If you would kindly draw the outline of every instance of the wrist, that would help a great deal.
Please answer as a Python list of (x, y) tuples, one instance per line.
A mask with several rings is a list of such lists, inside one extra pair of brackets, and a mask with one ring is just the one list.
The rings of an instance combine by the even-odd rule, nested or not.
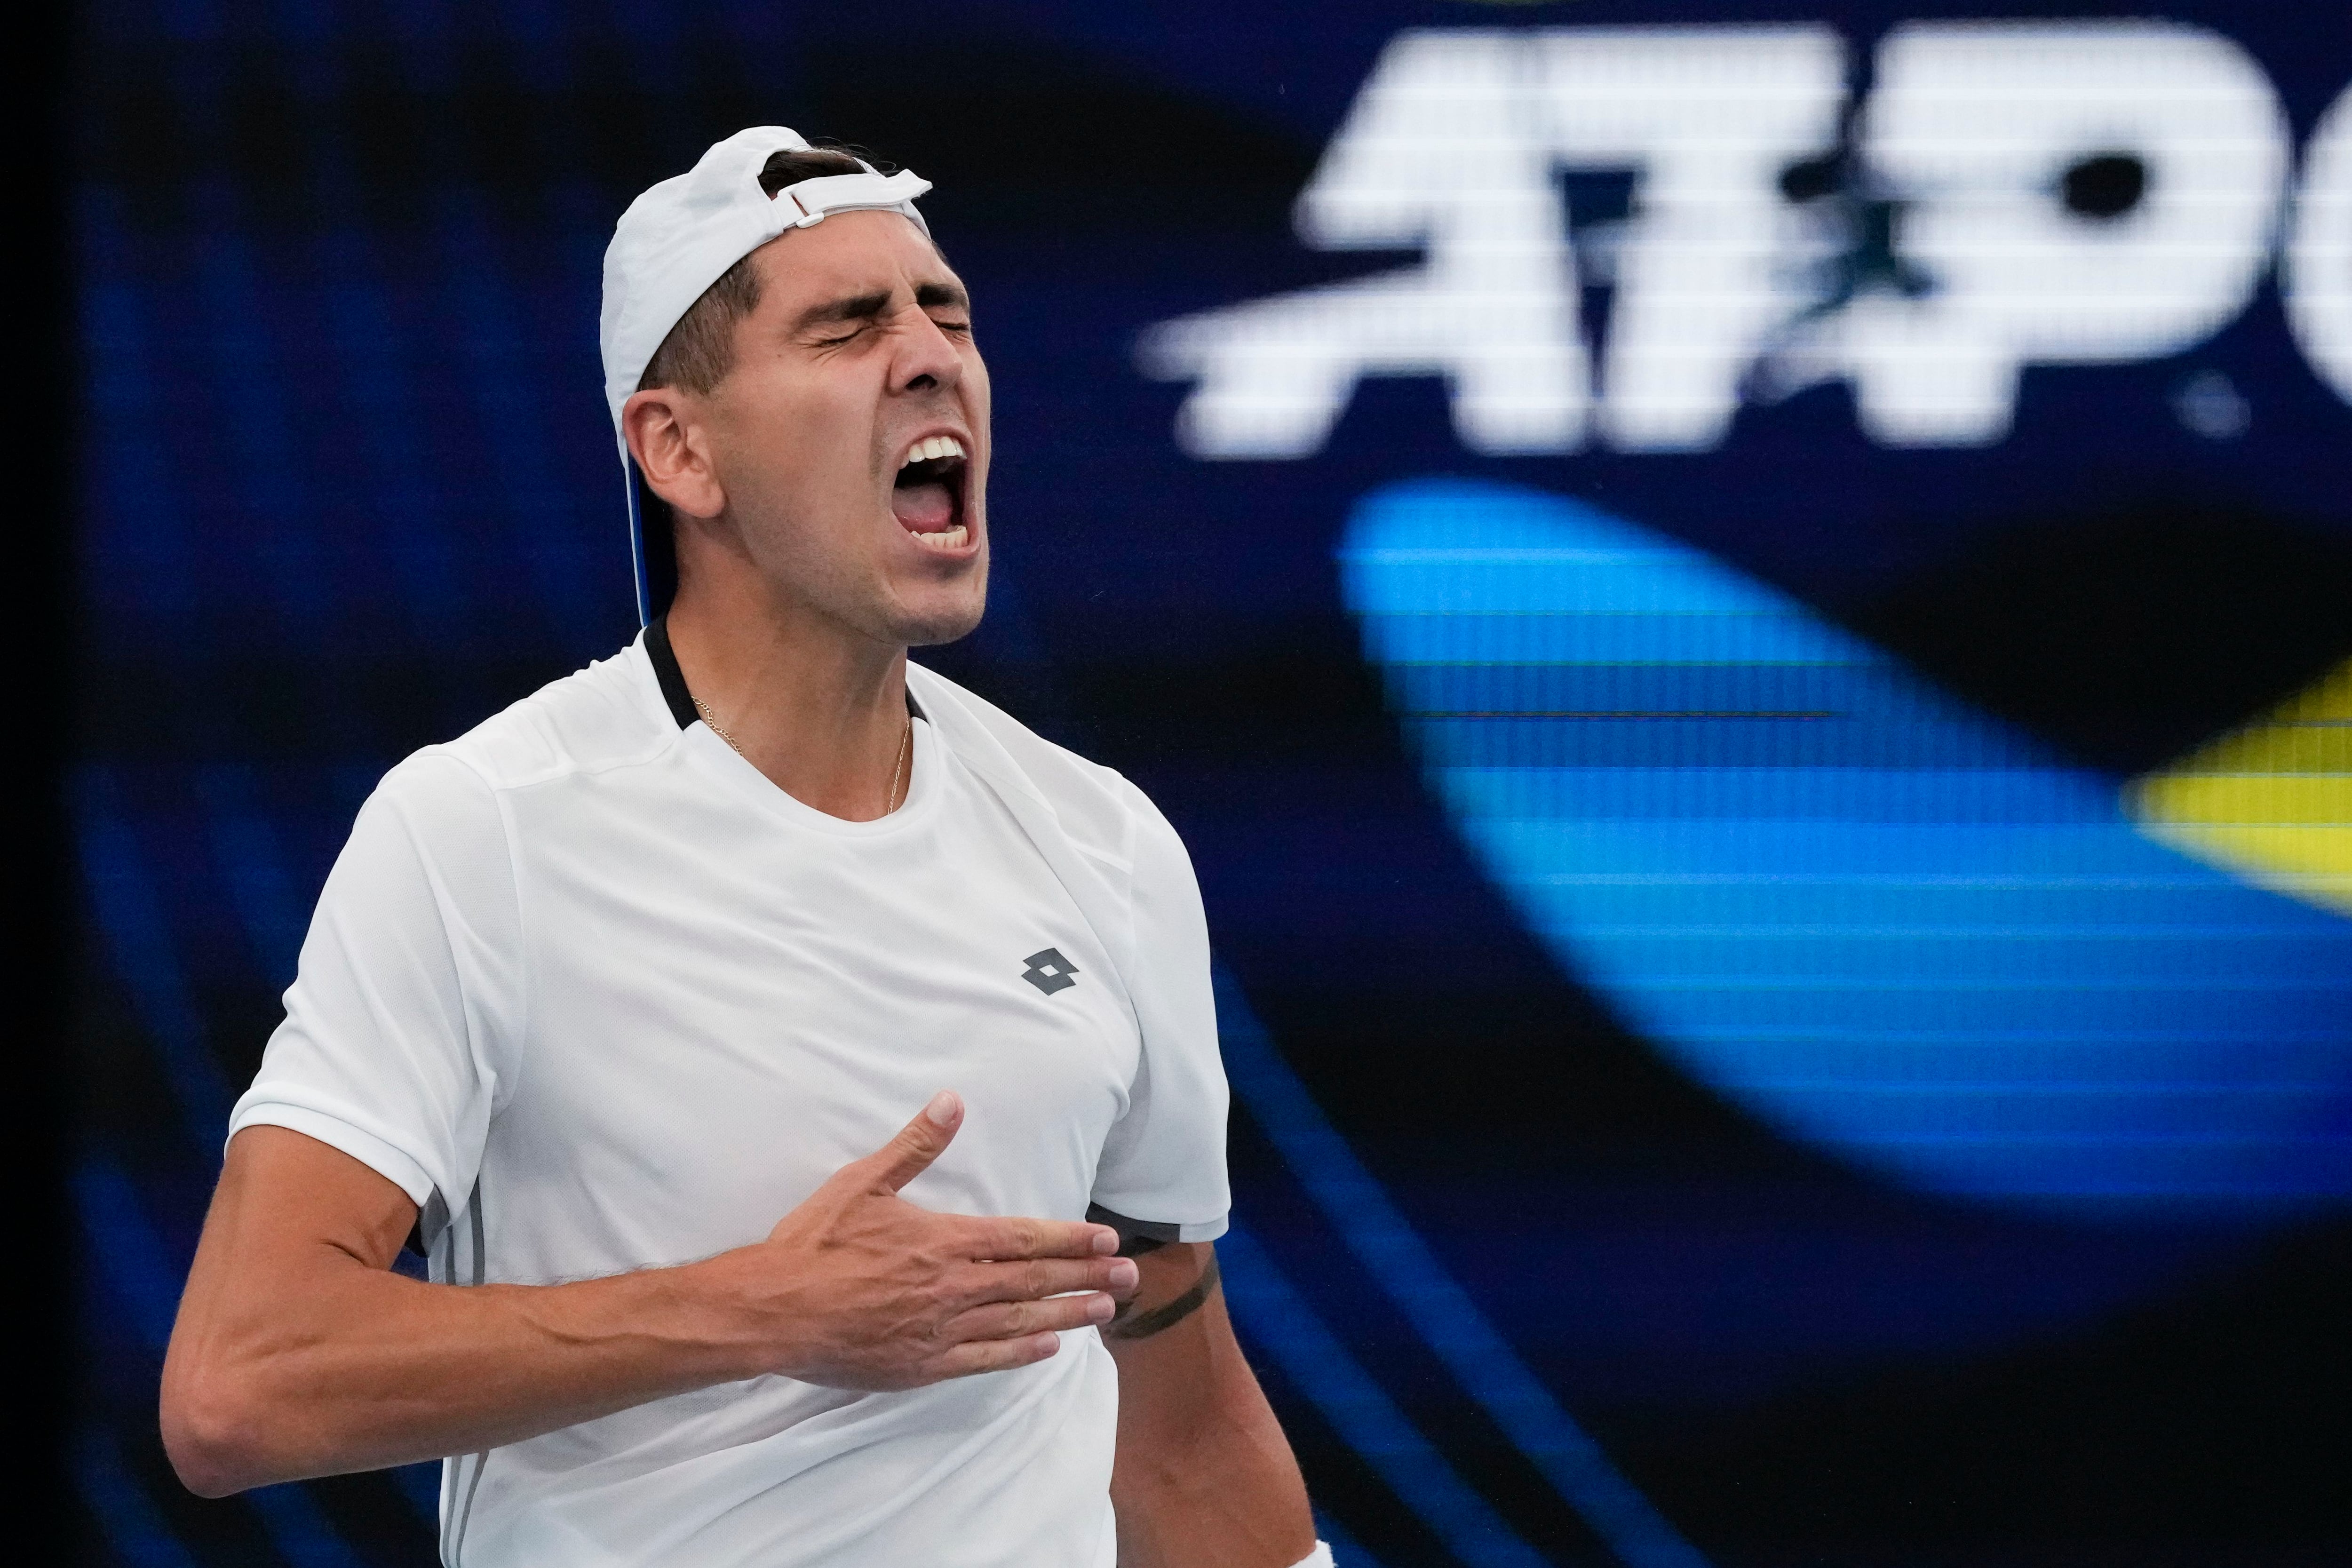
[(804, 1359), (787, 1315), (780, 1312), (772, 1289), (762, 1289), (756, 1244), (667, 1270), (685, 1337), (711, 1383), (741, 1381), (762, 1375), (797, 1376)]

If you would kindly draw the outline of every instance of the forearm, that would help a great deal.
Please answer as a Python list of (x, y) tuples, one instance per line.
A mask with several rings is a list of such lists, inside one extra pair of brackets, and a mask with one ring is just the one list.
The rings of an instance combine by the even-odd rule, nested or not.
[(1106, 1331), (1120, 1370), (1120, 1415), (1112, 1487), (1122, 1568), (1288, 1568), (1308, 1555), (1316, 1540), (1305, 1487), (1286, 1436), (1234, 1339), (1206, 1247), (1198, 1249), (1208, 1287), (1198, 1308), (1188, 1310), (1181, 1296), (1159, 1310), (1184, 1314), (1162, 1328), (1147, 1310), (1135, 1315), (1141, 1337), (1125, 1323)]
[(1288, 1445), (1260, 1394), (1250, 1401), (1255, 1412), (1227, 1408), (1183, 1438), (1161, 1441), (1140, 1452), (1123, 1443), (1113, 1480), (1121, 1568), (1286, 1568), (1307, 1556), (1315, 1537), (1302, 1482)]
[(264, 1313), (230, 1301), (184, 1312), (164, 1372), (163, 1434), (178, 1469), (194, 1490), (215, 1495), (270, 1482), (413, 1462), (509, 1443), (669, 1394), (752, 1374), (747, 1333), (727, 1298), (726, 1259), (551, 1287), (458, 1287), (422, 1283), (338, 1254), (288, 1279), (289, 1294)]
[(895, 1389), (1031, 1364), (1058, 1352), (1061, 1332), (1107, 1321), (1138, 1281), (1108, 1226), (1064, 1221), (936, 1215), (904, 1203), (897, 1192), (937, 1157), (961, 1121), (961, 1102), (944, 1093), (875, 1154), (848, 1163), (779, 1221), (765, 1239), (690, 1264), (549, 1287), (428, 1285), (390, 1271), (417, 1206), (388, 1179), (328, 1145), (276, 1126), (247, 1127), (233, 1140), (173, 1330), (162, 1386), (162, 1432), (174, 1468), (192, 1489), (215, 1496), (275, 1481), (398, 1464), (501, 1446), (688, 1390), (772, 1373), (854, 1389)]

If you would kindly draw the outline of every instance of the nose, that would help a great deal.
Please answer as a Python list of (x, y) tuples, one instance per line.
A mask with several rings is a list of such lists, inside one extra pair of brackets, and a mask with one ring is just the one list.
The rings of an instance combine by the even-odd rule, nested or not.
[(894, 368), (893, 382), (896, 390), (902, 393), (951, 391), (960, 384), (963, 363), (955, 345), (924, 310), (910, 302), (903, 308), (905, 315), (901, 344)]

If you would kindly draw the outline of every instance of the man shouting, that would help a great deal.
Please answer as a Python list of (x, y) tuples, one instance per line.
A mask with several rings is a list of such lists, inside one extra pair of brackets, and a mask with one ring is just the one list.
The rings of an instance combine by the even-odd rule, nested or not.
[[(633, 645), (394, 768), (362, 812), (320, 898), (281, 1026), (243, 1100), (167, 1359), (161, 1414), (173, 1462), (200, 1493), (443, 1458), (442, 1552), (451, 1568), (1178, 1565), (1269, 1568), (1324, 1560), (1292, 1456), (1231, 1335), (1210, 1244), (1225, 1227), (1224, 1104), (1201, 900), (1181, 843), (1141, 793), (906, 658), (980, 622), (987, 581), (990, 393), (965, 292), (911, 203), (929, 185), (770, 127), (739, 133), (632, 204), (606, 255), (602, 339), (608, 398), (627, 468), (645, 632)], [(392, 1268), (409, 1240), (429, 1258), (429, 1282)]]

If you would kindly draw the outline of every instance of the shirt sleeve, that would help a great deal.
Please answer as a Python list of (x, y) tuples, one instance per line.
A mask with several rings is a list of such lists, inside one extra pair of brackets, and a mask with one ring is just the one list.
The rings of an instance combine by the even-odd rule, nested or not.
[(1225, 1232), (1230, 1204), (1225, 1144), (1228, 1090), (1220, 1056), (1204, 910), (1191, 861), (1176, 831), (1138, 789), (1120, 781), (1138, 822), (1133, 874), (1133, 957), (1127, 981), (1141, 1033), (1141, 1057), (1123, 1117), (1110, 1130), (1098, 1168), (1089, 1217), (1118, 1226), (1123, 1235), (1160, 1241), (1207, 1241)]
[(468, 1201), (478, 1171), (491, 1115), (512, 1091), (521, 1032), (520, 921), (512, 866), (497, 795), (470, 767), (448, 753), (428, 750), (394, 768), (362, 808), (321, 893), (286, 999), (287, 1016), (268, 1043), (257, 1078), (232, 1111), (229, 1136), (255, 1124), (286, 1127), (333, 1146), (394, 1182), (419, 1205), (428, 1237)]

